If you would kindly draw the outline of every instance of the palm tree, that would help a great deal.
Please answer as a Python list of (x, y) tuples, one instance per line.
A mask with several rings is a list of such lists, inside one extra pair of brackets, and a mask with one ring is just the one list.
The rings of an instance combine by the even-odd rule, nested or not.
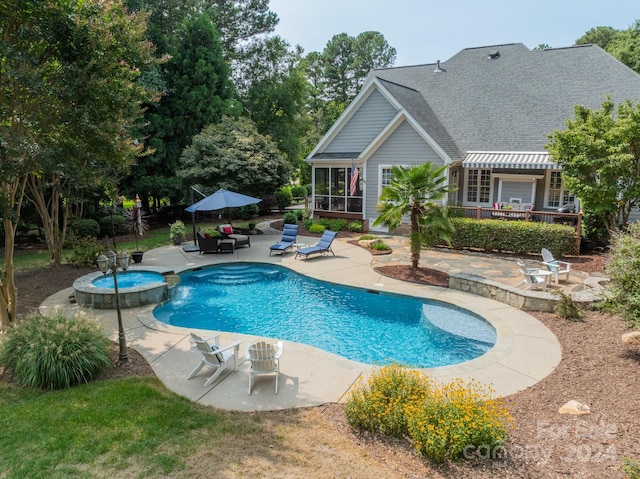
[(437, 168), (428, 162), (423, 164), (410, 167), (396, 166), (392, 167), (392, 180), (389, 185), (384, 188), (376, 208), (380, 214), (373, 224), (387, 226), (391, 232), (400, 225), (404, 215), (409, 214), (411, 227), (410, 242), (412, 268), (418, 268), (421, 247), (431, 247), (438, 238), (450, 243), (450, 236), (453, 232), (454, 228), (448, 217), (446, 209), (439, 203), (446, 195), (454, 190), (447, 185), (445, 174), (446, 166)]

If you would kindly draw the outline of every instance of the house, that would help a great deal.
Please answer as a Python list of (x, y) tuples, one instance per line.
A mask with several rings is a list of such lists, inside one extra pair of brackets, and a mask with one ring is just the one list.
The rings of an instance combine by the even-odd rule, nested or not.
[[(446, 200), (451, 204), (491, 208), (497, 203), (509, 203), (512, 207), (540, 211), (555, 211), (564, 206), (574, 207), (576, 200), (564, 187), (559, 166), (551, 161), (544, 147), (554, 130), (562, 130), (568, 118), (573, 118), (575, 104), (598, 110), (608, 95), (615, 102), (640, 99), (640, 76), (597, 46), (589, 45), (531, 51), (521, 43), (464, 49), (447, 61), (430, 64), (373, 70), (357, 96), (306, 158), (313, 168), (313, 208), (315, 216), (338, 217), (361, 220), (370, 227), (377, 216), (376, 205), (381, 192), (390, 179), (392, 165), (412, 165), (424, 162), (447, 166), (448, 182), (458, 189)], [(352, 167), (358, 168), (358, 177), (351, 188)]]

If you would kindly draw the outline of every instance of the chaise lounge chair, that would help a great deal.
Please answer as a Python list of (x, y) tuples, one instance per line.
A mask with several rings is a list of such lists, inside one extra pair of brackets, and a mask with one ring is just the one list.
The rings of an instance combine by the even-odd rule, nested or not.
[(543, 263), (547, 268), (547, 269), (553, 273), (554, 279), (557, 285), (559, 281), (559, 275), (566, 274), (565, 279), (568, 282), (571, 268), (571, 263), (563, 261), (556, 260), (551, 252), (547, 249), (543, 247), (542, 252)]
[(529, 268), (520, 260), (516, 260), (524, 277), (523, 283), (527, 285), (525, 289), (526, 290), (538, 287), (542, 287), (545, 292), (546, 290), (548, 278), (552, 273), (548, 271), (536, 269)]
[(278, 341), (276, 345), (270, 344), (262, 341), (250, 346), (247, 343), (247, 348), (245, 354), (246, 358), (250, 363), (249, 395), (251, 396), (253, 379), (253, 375), (271, 374), (275, 373), (276, 378), (275, 385), (275, 394), (278, 393), (279, 365), (279, 359), (282, 353), (283, 347), (283, 341)]
[(194, 333), (190, 333), (194, 346), (202, 355), (201, 363), (188, 375), (188, 379), (195, 377), (202, 368), (206, 365), (215, 369), (215, 371), (204, 384), (205, 388), (218, 378), (226, 365), (233, 359), (233, 370), (237, 371), (237, 361), (239, 349), (241, 341), (237, 341), (225, 347), (221, 347), (219, 341), (220, 333), (204, 339)]
[(242, 246), (250, 246), (250, 237), (247, 235), (243, 235), (233, 228), (231, 224), (224, 224), (218, 226), (218, 230), (222, 235), (223, 239), (231, 239), (235, 240), (235, 248)]
[(317, 244), (309, 247), (299, 249), (296, 253), (295, 259), (297, 259), (298, 255), (302, 255), (307, 259), (309, 255), (317, 253), (325, 254), (328, 252), (335, 256), (335, 254), (331, 248), (331, 245), (337, 234), (337, 232), (326, 230)]
[(287, 250), (292, 249), (293, 245), (296, 241), (298, 229), (298, 225), (288, 224), (284, 224), (282, 236), (281, 240), (277, 243), (270, 246), (270, 251), (269, 253), (270, 257), (273, 252), (280, 253), (284, 254)]

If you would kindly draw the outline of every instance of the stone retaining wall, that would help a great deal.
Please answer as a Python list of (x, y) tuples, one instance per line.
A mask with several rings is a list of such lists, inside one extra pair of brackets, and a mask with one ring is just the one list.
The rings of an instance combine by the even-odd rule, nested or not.
[[(498, 301), (524, 311), (530, 311), (553, 312), (558, 299), (557, 297), (548, 292), (540, 291), (524, 290), (471, 275), (459, 274), (450, 275), (449, 286), (450, 288), (478, 295)], [(594, 290), (581, 293), (571, 293), (572, 298), (582, 309), (590, 309), (602, 290)]]

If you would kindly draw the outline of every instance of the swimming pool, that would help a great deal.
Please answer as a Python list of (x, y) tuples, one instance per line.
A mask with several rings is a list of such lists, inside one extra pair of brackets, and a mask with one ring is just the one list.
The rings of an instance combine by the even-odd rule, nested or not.
[(153, 309), (156, 319), (168, 324), (182, 327), (249, 334), (300, 342), (367, 364), (382, 364), (395, 363), (415, 367), (434, 367), (455, 364), (473, 359), (487, 352), (495, 342), (495, 330), (485, 320), (469, 311), (449, 304), (337, 285), (309, 278), (279, 266), (259, 263), (236, 263), (197, 269), (181, 274), (180, 285), (173, 298)]

